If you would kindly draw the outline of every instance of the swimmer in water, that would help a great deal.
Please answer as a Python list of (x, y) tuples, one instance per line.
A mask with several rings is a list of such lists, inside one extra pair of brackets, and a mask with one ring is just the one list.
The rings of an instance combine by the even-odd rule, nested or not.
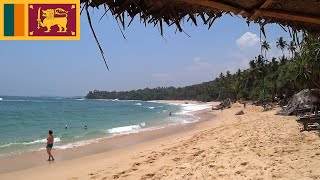
[(169, 115), (170, 117), (172, 114), (172, 112), (170, 112)]
[(87, 129), (87, 125), (86, 126), (85, 124), (84, 129)]
[(66, 131), (68, 128), (67, 124), (65, 127)]

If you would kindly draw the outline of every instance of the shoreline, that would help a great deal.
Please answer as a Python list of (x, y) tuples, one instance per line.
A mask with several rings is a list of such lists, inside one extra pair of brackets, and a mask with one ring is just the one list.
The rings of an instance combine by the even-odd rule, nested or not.
[[(277, 109), (264, 112), (262, 107), (248, 105), (245, 109), (240, 103), (234, 103), (231, 108), (220, 111), (205, 110), (195, 113), (204, 117), (197, 123), (193, 123), (190, 129), (176, 128), (172, 134), (150, 140), (129, 145), (125, 147), (68, 160), (51, 163), (23, 170), (0, 174), (0, 179), (28, 179), (39, 180), (44, 178), (49, 179), (66, 179), (70, 180), (81, 179), (99, 179), (134, 180), (139, 179), (143, 180), (152, 179), (269, 179), (320, 179), (320, 170), (316, 168), (320, 161), (320, 144), (319, 131), (309, 131), (299, 132), (302, 127), (293, 116), (276, 116)], [(234, 115), (241, 110), (245, 112), (239, 116)]]
[[(91, 140), (97, 142), (92, 142), (92, 143), (65, 149), (53, 149), (53, 153), (55, 156), (56, 161), (62, 162), (96, 154), (103, 153), (111, 151), (115, 151), (132, 145), (155, 140), (165, 137), (170, 136), (194, 129), (197, 124), (210, 118), (208, 118), (204, 111), (203, 110), (191, 112), (198, 120), (194, 122), (183, 124), (170, 125), (133, 133), (118, 135), (110, 137), (102, 138), (98, 140)], [(6, 157), (0, 159), (0, 167), (6, 167), (0, 169), (0, 173), (7, 173), (24, 170), (31, 168), (34, 168), (48, 164), (46, 160), (46, 154), (45, 150), (41, 151), (37, 151), (27, 152), (20, 155), (17, 155)], [(182, 104), (185, 102), (179, 101), (149, 101), (151, 102), (164, 103), (168, 104), (172, 103), (177, 104)], [(192, 104), (200, 104), (197, 102), (192, 102)]]

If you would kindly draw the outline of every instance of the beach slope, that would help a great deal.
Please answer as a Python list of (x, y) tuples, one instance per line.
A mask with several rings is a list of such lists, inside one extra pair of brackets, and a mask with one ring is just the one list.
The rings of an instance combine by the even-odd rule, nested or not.
[[(245, 109), (239, 104), (235, 104), (232, 108), (221, 111), (206, 110), (201, 112), (214, 119), (200, 123), (195, 129), (185, 132), (147, 142), (136, 144), (125, 148), (66, 161), (53, 163), (20, 171), (0, 175), (0, 179), (44, 179), (89, 179), (320, 179), (320, 170), (316, 167), (320, 162), (320, 139), (317, 131), (311, 132), (300, 132), (301, 126), (295, 121), (295, 117), (286, 117), (274, 115), (276, 111), (262, 112), (261, 107), (249, 106)], [(233, 115), (240, 110), (244, 110), (245, 114), (240, 116)]]

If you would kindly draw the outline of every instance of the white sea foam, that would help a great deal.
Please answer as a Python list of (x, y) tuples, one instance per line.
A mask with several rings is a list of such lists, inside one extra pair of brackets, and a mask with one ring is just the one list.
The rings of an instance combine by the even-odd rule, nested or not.
[(133, 105), (139, 105), (139, 106), (143, 104), (139, 103), (136, 103)]
[[(21, 143), (26, 145), (33, 144), (37, 144), (46, 143), (47, 141), (47, 139), (38, 139), (40, 140), (31, 141), (33, 142)], [(61, 138), (59, 137), (55, 137), (54, 140), (55, 144), (56, 142), (60, 142), (61, 140)]]
[(37, 100), (30, 100), (30, 102), (55, 102), (53, 101), (49, 101)]
[(145, 126), (145, 122), (135, 125), (132, 125), (120, 127), (112, 128), (107, 130), (107, 133), (114, 134), (127, 134), (136, 132), (140, 132), (138, 131), (142, 129), (141, 128)]
[[(39, 144), (43, 144), (47, 142), (47, 139), (37, 139), (39, 140), (35, 140), (30, 142), (20, 142), (10, 143), (0, 146), (0, 148), (9, 147), (15, 145), (28, 145)], [(55, 139), (54, 137), (54, 142), (59, 142), (61, 141), (60, 137), (56, 137)]]
[(152, 109), (156, 108), (154, 107), (148, 107), (146, 108)]
[(120, 100), (118, 101), (128, 102), (141, 101), (139, 100)]
[[(114, 135), (128, 134), (140, 132), (142, 127), (143, 127), (146, 125), (144, 121), (143, 123), (142, 123), (135, 125), (120, 127), (109, 129), (108, 128), (107, 132)], [(96, 143), (103, 139), (104, 138), (96, 138), (98, 139), (87, 140), (70, 143), (62, 145), (56, 145), (55, 148), (58, 149), (66, 149), (83, 146), (88, 145), (94, 143)], [(41, 151), (39, 150), (43, 150), (46, 148), (41, 148), (37, 150)], [(146, 130), (148, 130), (147, 128)], [(151, 128), (150, 130), (152, 130)]]
[(32, 100), (2, 100), (4, 101), (8, 101), (17, 102), (21, 102), (30, 101)]
[(180, 112), (174, 113), (177, 114), (189, 114), (189, 115), (193, 112), (206, 109), (211, 108), (211, 105), (209, 104), (179, 104), (182, 106), (182, 110)]
[[(81, 141), (78, 142), (70, 143), (63, 145), (58, 145), (53, 148), (60, 149), (67, 149), (75, 147), (83, 146), (98, 142), (101, 139), (95, 139), (91, 140)], [(45, 148), (41, 148), (38, 150), (42, 150)]]
[(4, 100), (2, 99), (4, 98), (0, 98), (0, 101)]
[(19, 100), (3, 100), (1, 101), (14, 102), (54, 102), (56, 101), (51, 101), (37, 100), (21, 100), (17, 99)]
[(80, 99), (75, 99), (81, 101), (86, 100), (82, 98), (78, 98)]
[(199, 120), (199, 118), (197, 118), (191, 113), (193, 112), (206, 109), (211, 108), (211, 105), (209, 104), (183, 104), (169, 103), (172, 105), (176, 105), (181, 107), (180, 111), (172, 113), (173, 116), (170, 116), (168, 121), (173, 123), (170, 125), (184, 124), (193, 123)]

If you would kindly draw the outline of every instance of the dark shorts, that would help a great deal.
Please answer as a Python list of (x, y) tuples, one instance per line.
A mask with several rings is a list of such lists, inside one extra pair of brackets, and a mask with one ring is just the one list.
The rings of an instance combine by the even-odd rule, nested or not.
[(49, 148), (53, 148), (53, 144), (47, 144), (48, 149)]
[(312, 102), (312, 105), (315, 106), (319, 106), (319, 102)]

